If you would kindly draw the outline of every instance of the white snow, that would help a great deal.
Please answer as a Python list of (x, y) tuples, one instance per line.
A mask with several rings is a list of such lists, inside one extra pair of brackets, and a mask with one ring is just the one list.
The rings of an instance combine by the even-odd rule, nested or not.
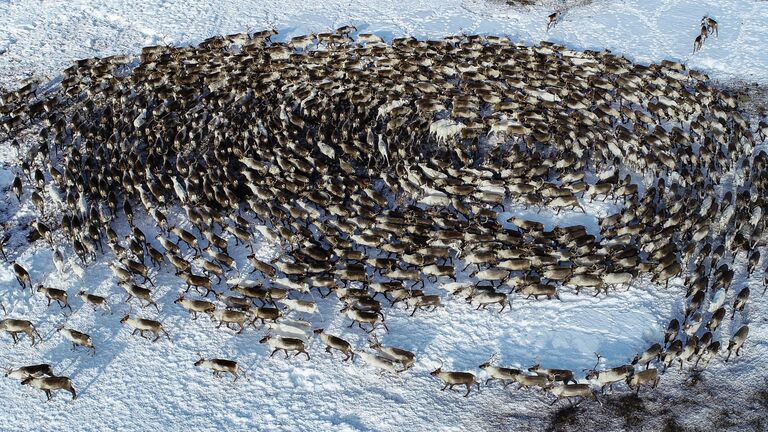
[[(15, 347), (7, 334), (0, 335), (0, 366), (8, 368), (48, 361), (58, 374), (71, 376), (79, 397), (73, 404), (65, 393), (46, 404), (44, 394), (8, 378), (0, 378), (0, 429), (7, 430), (382, 430), (438, 430), (539, 429), (546, 420), (539, 412), (551, 396), (534, 391), (509, 391), (493, 385), (465, 399), (457, 392), (439, 392), (441, 384), (427, 373), (444, 361), (447, 368), (481, 374), (477, 366), (495, 352), (504, 366), (527, 367), (538, 361), (545, 367), (572, 368), (580, 378), (582, 368), (592, 368), (598, 351), (607, 366), (619, 365), (661, 338), (668, 320), (681, 315), (684, 290), (678, 280), (665, 289), (644, 278), (602, 297), (561, 293), (562, 300), (526, 300), (513, 294), (511, 308), (498, 315), (495, 305), (482, 312), (428, 284), (426, 291), (443, 295), (444, 306), (432, 313), (419, 311), (413, 319), (403, 310), (387, 312), (388, 334), (378, 334), (383, 343), (416, 352), (416, 366), (399, 376), (379, 372), (361, 361), (342, 363), (340, 354), (327, 355), (317, 337), (310, 342), (311, 360), (269, 354), (268, 346), (257, 343), (264, 332), (250, 328), (240, 335), (215, 325), (204, 315), (195, 321), (173, 302), (184, 285), (166, 268), (154, 276), (161, 313), (134, 305), (133, 314), (161, 320), (173, 339), (151, 343), (134, 335), (118, 321), (128, 309), (104, 258), (86, 268), (84, 274), (57, 275), (50, 252), (40, 242), (30, 247), (19, 230), (6, 250), (30, 271), (33, 282), (69, 290), (74, 313), (66, 318), (40, 296), (20, 291), (9, 263), (0, 263), (0, 296), (10, 316), (31, 319), (46, 341), (31, 348), (26, 337)], [(280, 40), (350, 24), (388, 40), (405, 34), (428, 39), (462, 32), (508, 35), (515, 41), (534, 43), (545, 38), (578, 49), (610, 49), (638, 62), (679, 60), (720, 80), (740, 79), (768, 83), (768, 8), (766, 2), (741, 0), (707, 1), (681, 0), (605, 0), (569, 9), (555, 28), (545, 34), (546, 17), (558, 3), (513, 9), (502, 2), (475, 0), (407, 0), (243, 1), (160, 0), (140, 1), (0, 1), (0, 85), (11, 88), (29, 76), (54, 78), (76, 58), (137, 53), (142, 45), (196, 43), (210, 36), (276, 26)], [(746, 388), (763, 378), (768, 349), (760, 271), (747, 279), (745, 258), (740, 256), (736, 281), (724, 300), (728, 305), (742, 286), (752, 286), (752, 296), (745, 312), (725, 321), (715, 337), (724, 342), (745, 322), (751, 323), (750, 335), (740, 357), (725, 366), (721, 359), (713, 361), (707, 373), (715, 379), (732, 379)], [(582, 224), (592, 233), (598, 232), (598, 219), (618, 211), (617, 203), (583, 202), (588, 213), (541, 211), (513, 207), (499, 217), (522, 216), (552, 226)], [(17, 167), (7, 144), (0, 153), (1, 220), (26, 228), (34, 213), (27, 202), (20, 207), (8, 189)], [(362, 349), (367, 347), (367, 335), (338, 313), (339, 301), (317, 298), (320, 309), (310, 321)], [(193, 365), (199, 352), (205, 356), (235, 359), (248, 371), (248, 379), (233, 384)], [(707, 40), (701, 53), (690, 54), (700, 19), (706, 13), (720, 21), (720, 37)], [(72, 346), (54, 331), (63, 324), (93, 336), (95, 356)], [(73, 296), (81, 288), (109, 297), (113, 313), (94, 312)], [(264, 259), (275, 257), (274, 246), (262, 241), (255, 254)], [(680, 386), (676, 371), (663, 375), (661, 385)], [(155, 223), (146, 215), (135, 218), (146, 233)], [(246, 265), (247, 248), (234, 248), (239, 266)]]

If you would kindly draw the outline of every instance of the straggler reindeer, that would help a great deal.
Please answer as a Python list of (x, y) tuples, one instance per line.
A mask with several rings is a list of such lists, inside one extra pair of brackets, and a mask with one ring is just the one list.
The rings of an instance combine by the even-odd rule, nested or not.
[(50, 364), (38, 364), (36, 365), (25, 366), (16, 369), (6, 368), (5, 377), (22, 380), (31, 377), (39, 377), (44, 375), (51, 376), (55, 376), (52, 368)]
[(237, 333), (240, 334), (245, 330), (247, 320), (248, 322), (249, 317), (248, 313), (239, 310), (219, 309), (215, 309), (210, 316), (219, 323), (216, 328), (220, 328), (221, 326), (226, 324), (227, 328), (231, 328), (229, 324), (237, 324), (240, 328)]
[(388, 358), (374, 354), (369, 353), (362, 351), (356, 353), (362, 358), (365, 363), (378, 369), (392, 373), (398, 374), (405, 369), (397, 369), (397, 365), (396, 362)]
[(659, 380), (657, 369), (648, 369), (635, 373), (625, 379), (629, 387), (634, 390), (638, 394), (641, 385), (652, 383), (651, 388), (655, 388), (658, 384)]
[(735, 349), (735, 355), (739, 356), (740, 349), (741, 349), (749, 333), (749, 328), (745, 325), (740, 328), (737, 331), (731, 340), (730, 340), (727, 348), (728, 354), (724, 362), (728, 362), (731, 355)]
[(173, 303), (178, 304), (186, 310), (193, 316), (192, 319), (196, 321), (198, 313), (204, 313), (210, 316), (216, 311), (216, 305), (206, 300), (202, 300), (186, 299), (184, 294), (182, 293)]
[(376, 335), (373, 333), (373, 342), (369, 344), (370, 348), (374, 349), (382, 356), (402, 364), (404, 370), (410, 369), (415, 362), (415, 354), (409, 351), (395, 347), (383, 346), (379, 341)]
[(693, 45), (693, 53), (700, 51), (703, 45), (705, 38), (700, 33), (695, 39)]
[(462, 385), (466, 386), (467, 391), (464, 396), (465, 398), (470, 394), (472, 386), (476, 386), (479, 392), (480, 385), (474, 374), (467, 372), (442, 371), (443, 362), (440, 366), (429, 374), (438, 378), (444, 382), (445, 386), (440, 390), (444, 391), (447, 387), (452, 390), (455, 385)]
[(737, 295), (733, 305), (732, 313), (731, 318), (732, 320), (738, 310), (740, 313), (745, 307), (747, 303), (750, 293), (749, 288), (743, 288)]
[(658, 360), (663, 350), (659, 343), (654, 344), (641, 354), (636, 355), (630, 364), (634, 365), (641, 364), (639, 365), (645, 364), (647, 370), (651, 361)]
[(325, 351), (332, 355), (332, 349), (335, 349), (341, 352), (345, 355), (344, 362), (350, 359), (354, 360), (355, 353), (350, 343), (339, 337), (324, 332), (324, 329), (315, 329), (313, 333), (319, 336), (321, 340), (326, 346)]
[(704, 16), (702, 19), (702, 26), (706, 27), (707, 30), (709, 34), (710, 34), (714, 33), (717, 38), (719, 35), (718, 29), (718, 25), (717, 21), (712, 18), (708, 16)]
[(21, 384), (30, 386), (44, 391), (48, 400), (52, 400), (52, 390), (65, 390), (71, 393), (73, 402), (77, 397), (76, 392), (69, 377), (57, 377), (53, 376), (43, 377), (37, 377), (29, 376), (22, 380)]
[(558, 10), (553, 13), (549, 15), (548, 16), (548, 20), (547, 27), (546, 31), (548, 32), (550, 29), (555, 27), (561, 15), (561, 12), (562, 11)]
[(45, 287), (41, 284), (38, 284), (35, 291), (44, 293), (45, 297), (46, 297), (48, 302), (48, 306), (50, 306), (51, 302), (55, 300), (59, 305), (62, 309), (66, 307), (72, 311), (72, 309), (68, 302), (67, 292), (64, 290), (53, 288)]
[(26, 269), (17, 263), (13, 261), (13, 270), (15, 274), (17, 280), (22, 287), (22, 289), (26, 289), (28, 287), (32, 290), (32, 284), (30, 275)]
[(474, 302), (478, 304), (476, 310), (485, 309), (488, 305), (497, 303), (501, 305), (499, 313), (503, 311), (507, 304), (508, 298), (506, 294), (483, 289), (474, 288), (466, 298), (466, 302), (470, 303)]
[(14, 319), (7, 318), (0, 321), (0, 331), (5, 331), (11, 334), (15, 346), (18, 341), (18, 333), (26, 333), (31, 339), (32, 345), (33, 347), (36, 343), (35, 335), (42, 342), (42, 338), (32, 323), (28, 320)]
[(587, 399), (593, 399), (597, 401), (597, 396), (588, 384), (563, 384), (552, 387), (549, 391), (557, 397), (549, 405), (553, 405), (562, 398), (566, 398), (569, 402), (570, 405), (573, 405), (571, 398), (574, 397), (578, 397), (582, 398), (580, 402)]
[(71, 342), (73, 346), (73, 350), (78, 346), (82, 346), (92, 351), (92, 355), (95, 355), (96, 350), (93, 344), (92, 339), (89, 335), (73, 329), (64, 328), (62, 325), (57, 330), (63, 337)]
[(587, 371), (585, 379), (590, 380), (595, 380), (600, 387), (603, 394), (607, 385), (610, 391), (612, 391), (612, 385), (617, 382), (625, 380), (634, 373), (634, 367), (631, 365), (624, 365), (599, 371), (596, 369), (600, 361), (600, 357), (596, 352), (597, 362), (593, 369)]
[(573, 372), (569, 370), (559, 369), (553, 369), (543, 368), (537, 363), (528, 369), (529, 372), (532, 372), (540, 376), (545, 376), (551, 381), (560, 381), (564, 384), (568, 384), (571, 380), (574, 384), (578, 382), (575, 380)]
[(239, 364), (235, 361), (223, 359), (204, 359), (204, 357), (198, 353), (199, 359), (193, 364), (197, 367), (202, 367), (212, 369), (214, 377), (221, 377), (221, 373), (230, 373), (233, 377), (232, 383), (239, 379), (238, 371), (242, 371), (244, 377), (246, 371), (237, 365)]
[[(389, 330), (384, 322), (383, 313), (376, 311), (362, 311), (346, 306), (339, 311), (345, 313), (352, 322), (348, 327), (352, 327), (356, 322), (359, 327), (369, 333), (373, 331), (378, 323), (380, 322), (387, 331)], [(365, 330), (362, 326), (363, 322), (369, 324), (372, 326), (370, 330)]]
[(77, 297), (81, 299), (84, 302), (91, 305), (94, 310), (99, 309), (99, 308), (104, 309), (104, 313), (110, 310), (110, 308), (105, 297), (87, 293), (83, 290), (78, 292)]
[(489, 377), (486, 381), (485, 385), (488, 385), (492, 380), (496, 379), (506, 383), (504, 385), (505, 389), (509, 385), (517, 382), (517, 378), (522, 372), (518, 369), (492, 366), (492, 362), (496, 359), (496, 355), (494, 354), (484, 363), (479, 366), (482, 369), (487, 373)]
[(670, 320), (670, 322), (665, 333), (664, 344), (665, 348), (667, 344), (675, 340), (678, 336), (680, 329), (680, 322), (676, 319)]
[(121, 323), (126, 324), (133, 329), (132, 336), (139, 332), (140, 336), (149, 340), (149, 338), (144, 335), (145, 330), (153, 333), (156, 337), (151, 342), (157, 342), (163, 333), (171, 342), (170, 336), (159, 321), (139, 318), (133, 318), (126, 314), (120, 321)]
[(261, 343), (267, 343), (273, 350), (270, 355), (270, 358), (279, 351), (283, 350), (287, 359), (289, 356), (289, 351), (296, 351), (295, 357), (302, 353), (305, 354), (308, 360), (310, 359), (310, 355), (306, 350), (304, 340), (285, 337), (276, 337), (268, 334), (259, 341)]

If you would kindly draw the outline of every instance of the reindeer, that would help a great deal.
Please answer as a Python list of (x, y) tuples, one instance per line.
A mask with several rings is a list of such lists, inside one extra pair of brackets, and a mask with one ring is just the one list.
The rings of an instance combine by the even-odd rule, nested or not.
[(89, 335), (73, 329), (64, 328), (63, 325), (59, 327), (58, 326), (57, 331), (62, 334), (63, 337), (71, 342), (73, 346), (73, 350), (78, 346), (82, 346), (88, 349), (92, 350), (92, 355), (95, 355), (96, 350), (93, 344), (92, 339)]
[(178, 304), (189, 312), (193, 316), (192, 320), (197, 320), (197, 313), (204, 313), (210, 316), (215, 312), (216, 308), (215, 304), (205, 300), (194, 300), (186, 299), (184, 293), (181, 293), (178, 298), (173, 303)]
[(278, 351), (284, 351), (287, 359), (289, 355), (289, 351), (297, 351), (294, 356), (298, 356), (300, 354), (304, 353), (309, 361), (310, 355), (306, 350), (304, 340), (285, 337), (275, 337), (268, 334), (259, 341), (261, 344), (266, 343), (274, 349), (270, 355), (271, 358)]
[(134, 335), (139, 331), (140, 336), (149, 340), (144, 334), (145, 331), (149, 331), (157, 337), (151, 342), (156, 342), (161, 337), (161, 333), (163, 334), (171, 341), (170, 335), (165, 330), (160, 322), (154, 320), (138, 318), (132, 318), (128, 315), (126, 315), (119, 321), (124, 324), (126, 324), (135, 330), (131, 333)]
[(7, 319), (0, 320), (0, 331), (5, 331), (11, 334), (15, 346), (18, 341), (18, 333), (26, 333), (31, 339), (33, 347), (36, 343), (35, 335), (42, 342), (42, 337), (31, 322), (27, 320), (6, 318)]
[(592, 369), (587, 371), (586, 376), (586, 380), (596, 380), (597, 384), (601, 386), (601, 390), (604, 394), (606, 386), (612, 391), (612, 385), (617, 382), (622, 381), (634, 373), (634, 367), (631, 365), (624, 365), (600, 371), (596, 369), (599, 364), (601, 357), (599, 354), (595, 353), (597, 357), (597, 361), (595, 365)]
[(749, 333), (749, 328), (746, 324), (737, 330), (737, 331), (731, 340), (730, 340), (727, 348), (728, 352), (725, 362), (728, 362), (731, 355), (735, 348), (735, 356), (739, 356), (740, 349), (741, 349)]
[(197, 367), (203, 367), (211, 369), (215, 377), (221, 377), (221, 373), (230, 373), (233, 377), (232, 382), (236, 382), (239, 378), (238, 371), (242, 371), (244, 376), (246, 375), (246, 371), (241, 367), (240, 368), (236, 361), (215, 358), (206, 360), (199, 352), (198, 355), (199, 359), (193, 364)]
[(675, 340), (678, 336), (680, 329), (680, 322), (676, 319), (672, 319), (669, 324), (666, 331), (665, 330), (664, 346), (665, 348), (667, 344)]
[(65, 390), (71, 393), (73, 402), (77, 397), (76, 392), (69, 377), (57, 377), (53, 376), (43, 377), (37, 377), (29, 376), (22, 380), (21, 384), (30, 386), (44, 391), (48, 400), (52, 400), (52, 390)]
[(199, 292), (199, 288), (203, 288), (206, 290), (205, 297), (212, 293), (216, 294), (212, 287), (212, 282), (210, 278), (203, 276), (195, 275), (189, 272), (185, 271), (178, 271), (174, 274), (180, 278), (186, 283), (187, 287), (185, 292), (188, 292), (190, 288), (194, 286)]
[(629, 387), (634, 390), (637, 394), (642, 384), (652, 383), (651, 388), (655, 388), (658, 384), (659, 380), (657, 369), (647, 369), (642, 371), (634, 373), (626, 378), (626, 381)]
[(376, 350), (381, 356), (397, 362), (401, 363), (403, 367), (403, 371), (411, 368), (415, 362), (415, 354), (406, 350), (394, 347), (383, 346), (379, 341), (376, 335), (372, 333), (373, 343), (369, 343), (370, 348)]
[(718, 29), (718, 25), (717, 21), (712, 18), (708, 16), (704, 16), (702, 19), (702, 27), (706, 28), (706, 29), (709, 35), (710, 34), (714, 33), (717, 38), (719, 35)]
[(442, 380), (445, 384), (441, 391), (443, 391), (447, 388), (453, 389), (454, 385), (462, 385), (466, 386), (467, 391), (463, 397), (467, 397), (470, 394), (472, 386), (476, 386), (479, 392), (480, 385), (474, 374), (467, 372), (442, 371), (443, 361), (436, 370), (430, 372), (430, 376), (434, 376)]
[[(126, 303), (130, 301), (134, 297), (138, 299), (139, 303), (142, 308), (151, 305), (155, 306), (157, 311), (159, 312), (159, 307), (157, 303), (151, 298), (151, 290), (147, 288), (141, 287), (135, 284), (126, 282), (119, 282), (118, 285), (126, 291), (127, 295), (126, 299), (124, 300)], [(148, 303), (144, 305), (143, 301)]]
[(13, 262), (13, 269), (16, 278), (19, 283), (22, 287), (22, 289), (26, 289), (28, 285), (31, 291), (32, 288), (31, 278), (30, 275), (26, 269), (16, 262)]
[(737, 295), (733, 305), (733, 308), (731, 318), (732, 320), (737, 311), (741, 311), (745, 308), (750, 292), (749, 288), (743, 288)]
[(353, 362), (354, 360), (355, 353), (350, 343), (339, 337), (326, 333), (323, 328), (313, 330), (314, 334), (319, 336), (320, 338), (326, 346), (325, 351), (330, 354), (332, 354), (332, 349), (335, 349), (341, 352), (345, 355), (344, 362), (351, 358)]
[(340, 27), (335, 30), (335, 34), (343, 36), (349, 36), (350, 33), (354, 32), (358, 31), (357, 30), (356, 26), (352, 25), (347, 25)]
[(597, 401), (597, 397), (595, 393), (588, 384), (563, 384), (552, 387), (550, 390), (556, 397), (549, 405), (554, 405), (559, 399), (566, 398), (571, 406), (573, 406), (571, 399), (571, 397), (581, 397), (582, 401), (590, 398)]
[(693, 48), (693, 53), (700, 51), (706, 38), (701, 35), (703, 34), (699, 34), (695, 39), (694, 41)]
[(557, 10), (555, 12), (547, 16), (548, 20), (547, 27), (546, 31), (549, 32), (548, 31), (556, 26), (561, 16), (562, 12), (563, 11)]
[(715, 357), (720, 350), (721, 345), (720, 341), (714, 341), (706, 346), (699, 354), (697, 359), (694, 365), (694, 369), (698, 366), (699, 362), (705, 357), (705, 361), (702, 368), (706, 368), (711, 360)]
[(544, 376), (536, 375), (530, 375), (522, 373), (516, 376), (516, 381), (520, 384), (520, 388), (538, 387), (542, 389), (549, 389), (552, 385), (548, 377)]
[(654, 360), (658, 360), (662, 352), (662, 348), (660, 344), (655, 343), (644, 352), (635, 356), (631, 363), (632, 365), (645, 364), (646, 369), (648, 369), (650, 362)]
[(376, 368), (393, 373), (397, 374), (403, 371), (405, 369), (397, 369), (395, 361), (385, 357), (361, 351), (357, 353), (365, 362), (367, 364)]
[(110, 308), (106, 298), (101, 296), (96, 295), (87, 293), (83, 290), (78, 292), (77, 297), (86, 303), (91, 305), (94, 310), (100, 308), (104, 309), (105, 314)]
[(378, 311), (362, 311), (354, 309), (349, 306), (346, 306), (340, 310), (341, 313), (345, 313), (353, 322), (348, 327), (352, 327), (356, 322), (361, 329), (365, 330), (362, 326), (363, 323), (371, 324), (372, 328), (366, 331), (369, 333), (373, 331), (378, 323), (381, 322), (382, 326), (388, 331), (389, 331), (384, 321), (384, 317), (382, 313)]
[(504, 384), (505, 389), (509, 385), (517, 382), (517, 378), (522, 372), (521, 370), (517, 369), (493, 366), (492, 363), (497, 359), (497, 354), (493, 354), (487, 361), (479, 366), (482, 369), (487, 373), (489, 377), (486, 381), (485, 385), (488, 385), (492, 380), (497, 379), (507, 383)]
[(36, 288), (36, 292), (43, 292), (47, 299), (48, 303), (48, 307), (54, 299), (62, 309), (66, 307), (72, 311), (72, 309), (68, 302), (67, 292), (64, 290), (53, 288), (45, 287), (41, 284), (38, 284)]
[(231, 328), (229, 324), (236, 324), (240, 326), (240, 330), (236, 334), (241, 334), (246, 328), (245, 324), (249, 317), (248, 313), (243, 311), (224, 309), (217, 309), (212, 312), (211, 317), (218, 322), (217, 329), (226, 324), (227, 328)]
[(572, 380), (574, 384), (578, 382), (575, 380), (573, 372), (569, 370), (559, 369), (549, 369), (540, 367), (538, 363), (527, 369), (529, 372), (533, 372), (537, 375), (547, 377), (549, 381), (562, 381), (565, 385)]
[(256, 320), (260, 320), (262, 326), (265, 324), (266, 320), (270, 320), (271, 322), (275, 322), (281, 315), (280, 309), (276, 308), (266, 307), (249, 307), (248, 309), (253, 318), (251, 325), (255, 327)]
[(55, 376), (52, 368), (50, 364), (38, 364), (36, 365), (25, 366), (16, 369), (8, 368), (5, 369), (5, 377), (16, 379), (23, 380), (29, 377), (40, 377), (44, 375), (51, 376)]
[(289, 309), (294, 311), (301, 312), (309, 314), (313, 314), (318, 312), (317, 304), (313, 301), (296, 299), (288, 299), (286, 298), (278, 301)]
[(482, 289), (474, 288), (465, 300), (469, 303), (476, 301), (478, 306), (475, 310), (484, 309), (490, 304), (499, 303), (501, 306), (499, 313), (503, 311), (507, 304), (508, 298), (506, 294)]
[(683, 352), (683, 345), (681, 340), (674, 340), (669, 346), (666, 351), (662, 354), (660, 358), (661, 362), (664, 366), (663, 372), (665, 372), (667, 368), (671, 366), (675, 359), (679, 359)]
[(431, 307), (433, 312), (437, 307), (441, 306), (440, 296), (436, 295), (420, 295), (408, 298), (405, 300), (406, 306), (406, 311), (408, 307), (413, 307), (413, 311), (411, 312), (410, 316), (414, 316), (417, 310), (424, 310), (427, 308)]

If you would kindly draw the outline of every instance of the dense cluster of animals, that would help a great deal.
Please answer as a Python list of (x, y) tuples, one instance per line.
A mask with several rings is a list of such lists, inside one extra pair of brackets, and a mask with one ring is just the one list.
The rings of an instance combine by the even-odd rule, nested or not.
[[(580, 384), (571, 371), (533, 366), (528, 371), (496, 366), (493, 358), (480, 367), (490, 379), (550, 390), (557, 398), (594, 397), (593, 389), (624, 381), (633, 389), (658, 383), (660, 366), (703, 367), (724, 349), (716, 334), (730, 340), (727, 353), (738, 355), (749, 331), (746, 324), (731, 337), (718, 330), (726, 318), (742, 320), (750, 289), (730, 290), (736, 272), (756, 272), (765, 243), (763, 210), (768, 182), (768, 154), (754, 149), (768, 131), (764, 121), (756, 127), (739, 113), (736, 96), (711, 85), (706, 75), (671, 61), (642, 66), (607, 51), (575, 51), (549, 42), (530, 47), (496, 36), (463, 35), (424, 41), (406, 37), (387, 42), (346, 25), (336, 31), (272, 42), (275, 31), (214, 37), (190, 47), (153, 46), (144, 48), (138, 60), (124, 56), (83, 59), (64, 71), (61, 80), (45, 88), (32, 83), (0, 96), (0, 125), (19, 157), (19, 172), (11, 187), (19, 202), (30, 200), (35, 211), (27, 239), (17, 238), (6, 225), (2, 245), (38, 242), (51, 248), (56, 269), (81, 273), (102, 254), (112, 261), (115, 285), (144, 310), (162, 315), (153, 286), (157, 272), (176, 274), (181, 291), (175, 302), (196, 320), (201, 313), (236, 332), (269, 327), (260, 341), (275, 353), (305, 355), (312, 336), (353, 362), (357, 356), (370, 366), (400, 374), (416, 362), (414, 353), (379, 343), (376, 335), (388, 331), (382, 299), (422, 314), (453, 298), (502, 313), (513, 297), (556, 300), (564, 290), (610, 296), (612, 287), (628, 287), (640, 275), (650, 275), (649, 290), (661, 289), (676, 277), (686, 285), (685, 309), (670, 323), (664, 339), (625, 365), (588, 371)], [(552, 227), (519, 217), (499, 218), (499, 211), (513, 205), (536, 209), (583, 211), (584, 201), (613, 199), (622, 210), (600, 220), (598, 233), (580, 225)], [(370, 348), (358, 349), (341, 337), (311, 326), (320, 301), (315, 295), (338, 298), (348, 322), (371, 334)], [(55, 376), (49, 364), (9, 370), (8, 375), (49, 393), (56, 388), (75, 392), (69, 379)], [(67, 291), (35, 284), (11, 246), (6, 252), (22, 290), (44, 293), (49, 304), (72, 311)], [(172, 338), (160, 322), (142, 313), (124, 315), (120, 321), (143, 338)], [(242, 263), (231, 256), (235, 248), (251, 248), (256, 239), (276, 245), (281, 254), (273, 261), (253, 253)], [(34, 345), (40, 338), (32, 321), (6, 317), (0, 324), (16, 344), (19, 333), (26, 333)], [(448, 386), (480, 387), (475, 373), (442, 370), (431, 372)], [(238, 378), (242, 370), (234, 360), (200, 358), (196, 365)], [(91, 308), (110, 311), (110, 300), (85, 287), (76, 296)], [(75, 346), (97, 351), (87, 333), (63, 327), (58, 332)], [(144, 233), (133, 219), (146, 213), (155, 223), (153, 231)], [(746, 270), (734, 266), (738, 255), (748, 256)]]

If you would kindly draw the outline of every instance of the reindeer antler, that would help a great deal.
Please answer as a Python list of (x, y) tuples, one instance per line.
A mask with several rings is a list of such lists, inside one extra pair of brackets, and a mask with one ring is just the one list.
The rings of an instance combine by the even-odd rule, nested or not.
[(592, 370), (596, 370), (601, 358), (601, 356), (596, 352), (593, 353), (597, 356), (597, 361), (595, 365)]
[(375, 333), (371, 333), (370, 337), (372, 337), (374, 342), (374, 345), (370, 345), (373, 347), (373, 346), (377, 346), (381, 345), (376, 334)]

